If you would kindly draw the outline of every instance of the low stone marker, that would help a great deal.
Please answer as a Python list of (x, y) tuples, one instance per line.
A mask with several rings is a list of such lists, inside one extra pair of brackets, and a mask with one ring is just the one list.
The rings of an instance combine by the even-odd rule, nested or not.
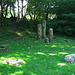
[(45, 38), (45, 43), (49, 43), (49, 38)]
[(75, 54), (68, 54), (70, 55), (66, 55), (64, 61), (69, 63), (73, 63), (71, 64), (75, 63)]
[(10, 48), (10, 46), (8, 45), (1, 45), (0, 48), (0, 52), (4, 52), (9, 50)]
[(63, 41), (71, 43), (70, 42), (70, 41), (66, 39), (65, 39)]
[(17, 60), (19, 61), (15, 60), (12, 60), (14, 59), (10, 58), (7, 60), (1, 61), (2, 63), (12, 65), (20, 66), (25, 62), (22, 60)]
[(53, 28), (49, 28), (49, 41), (52, 42), (53, 40)]

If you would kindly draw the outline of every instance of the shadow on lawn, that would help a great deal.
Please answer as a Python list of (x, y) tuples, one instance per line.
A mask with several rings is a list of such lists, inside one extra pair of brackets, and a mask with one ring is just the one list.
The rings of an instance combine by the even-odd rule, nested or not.
[(0, 64), (0, 75), (9, 75), (13, 74), (16, 70), (16, 72), (21, 70), (21, 67), (12, 66), (12, 65)]

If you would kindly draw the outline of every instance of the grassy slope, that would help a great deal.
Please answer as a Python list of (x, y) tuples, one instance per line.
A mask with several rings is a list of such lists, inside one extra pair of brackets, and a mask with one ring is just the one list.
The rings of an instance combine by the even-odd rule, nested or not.
[[(67, 37), (58, 37), (55, 39), (54, 40), (54, 41), (48, 44), (45, 44), (44, 41), (45, 40), (37, 41), (36, 38), (32, 38), (28, 36), (24, 36), (23, 39), (24, 40), (17, 41), (13, 41), (11, 40), (5, 41), (1, 43), (0, 44), (1, 45), (5, 44), (9, 44), (11, 47), (12, 48), (8, 51), (3, 53), (0, 52), (0, 75), (70, 75), (75, 74), (75, 64), (72, 64), (64, 62), (64, 59), (65, 55), (73, 53), (75, 53), (75, 39), (73, 39), (67, 38), (70, 42), (71, 41), (70, 43), (66, 42), (65, 42), (62, 40), (66, 38)], [(1, 63), (1, 61), (8, 59), (8, 58), (12, 58), (16, 60), (19, 60), (20, 59), (24, 61), (26, 63), (21, 66), (8, 65), (6, 64)]]

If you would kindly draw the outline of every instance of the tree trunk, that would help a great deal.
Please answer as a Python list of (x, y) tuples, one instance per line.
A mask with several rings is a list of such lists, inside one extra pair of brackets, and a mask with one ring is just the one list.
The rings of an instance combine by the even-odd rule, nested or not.
[(18, 10), (18, 19), (17, 19), (18, 21), (20, 17), (19, 6), (19, 0), (17, 0)]
[(38, 27), (37, 32), (37, 40), (41, 40), (42, 38), (42, 24), (38, 24), (37, 29)]
[(46, 22), (48, 19), (48, 10), (46, 13)]
[(23, 18), (23, 0), (21, 0), (22, 4), (21, 15)]
[(10, 12), (11, 16), (13, 16), (11, 10), (11, 0), (10, 1)]
[(1, 1), (1, 18), (3, 18), (3, 11), (2, 0)]
[(49, 3), (46, 11), (46, 22), (48, 20), (49, 8)]
[(35, 10), (34, 12), (34, 21), (35, 19)]
[(8, 5), (7, 3), (6, 12), (5, 17), (6, 19), (8, 9)]
[(13, 6), (13, 15), (15, 18), (15, 12), (14, 3)]
[(52, 42), (53, 40), (53, 28), (49, 28), (49, 41)]

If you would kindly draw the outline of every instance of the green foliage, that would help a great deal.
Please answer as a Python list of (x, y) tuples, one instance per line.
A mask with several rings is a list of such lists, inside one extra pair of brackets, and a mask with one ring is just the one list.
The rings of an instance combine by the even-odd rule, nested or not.
[(27, 17), (25, 17), (20, 20), (20, 21), (15, 23), (15, 25), (17, 28), (18, 29), (23, 31), (29, 27), (29, 21), (25, 18)]
[(7, 19), (3, 18), (5, 19), (0, 19), (0, 26), (2, 27), (6, 27), (14, 25), (13, 24), (13, 22), (11, 20)]
[[(74, 23), (75, 17), (74, 18), (75, 14), (69, 13), (71, 14), (63, 14), (58, 17), (58, 25), (62, 31), (62, 33), (63, 33), (70, 36), (75, 36), (73, 35), (75, 32), (75, 21)], [(59, 31), (60, 33), (60, 30)]]
[[(54, 28), (54, 32), (71, 36), (72, 34), (73, 36), (75, 32), (74, 28), (75, 30), (75, 5), (74, 7), (75, 3), (74, 0), (67, 0), (69, 1), (65, 0), (26, 0), (27, 2), (27, 6), (22, 7), (23, 6), (20, 6), (18, 8), (18, 10), (20, 10), (20, 7), (21, 7), (26, 10), (23, 11), (26, 11), (25, 16), (22, 20), (18, 21), (20, 22), (13, 25), (20, 30), (24, 30), (23, 31), (28, 28), (29, 29), (35, 31), (37, 31), (37, 25), (38, 23), (42, 23), (42, 19), (43, 20), (45, 19), (47, 22), (47, 32), (48, 34), (48, 30), (50, 27)], [(10, 26), (8, 25), (12, 26), (12, 22), (16, 22), (16, 20), (17, 18), (20, 19), (19, 17), (21, 14), (23, 17), (23, 13), (21, 9), (21, 12), (20, 14), (20, 11), (18, 11), (18, 13), (16, 14), (15, 11), (14, 11), (16, 7), (15, 6), (15, 2), (20, 0), (0, 0), (3, 2), (0, 2), (0, 7), (2, 4), (1, 11), (1, 14), (2, 13), (2, 9), (3, 11), (3, 15), (4, 17), (8, 15), (9, 13), (7, 12), (10, 12), (10, 15), (13, 16), (9, 19), (11, 20), (6, 20), (5, 22), (5, 20), (1, 22), (0, 26), (5, 26), (3, 27), (8, 26)], [(50, 14), (56, 14), (57, 18), (52, 20), (49, 20), (48, 15)], [(29, 20), (25, 18), (28, 16), (31, 18)], [(18, 17), (16, 17), (14, 16), (17, 15), (18, 15)], [(2, 14), (1, 15), (0, 13), (0, 18), (1, 16)], [(9, 10), (8, 9), (9, 7)]]

